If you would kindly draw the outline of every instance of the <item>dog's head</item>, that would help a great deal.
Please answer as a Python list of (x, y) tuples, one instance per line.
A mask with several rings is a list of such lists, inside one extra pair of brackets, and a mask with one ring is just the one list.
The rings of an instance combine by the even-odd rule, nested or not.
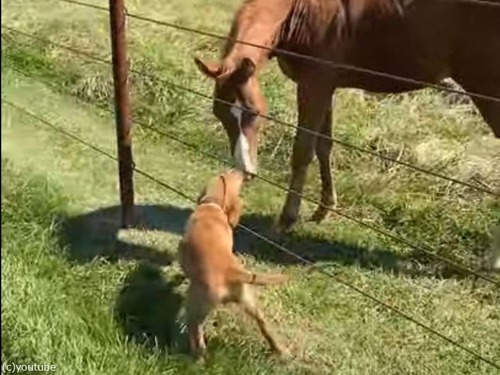
[(198, 197), (197, 204), (214, 203), (220, 206), (226, 215), (231, 226), (234, 227), (238, 224), (243, 206), (243, 201), (240, 196), (241, 188), (245, 179), (245, 174), (237, 169), (232, 169), (213, 178), (204, 188)]

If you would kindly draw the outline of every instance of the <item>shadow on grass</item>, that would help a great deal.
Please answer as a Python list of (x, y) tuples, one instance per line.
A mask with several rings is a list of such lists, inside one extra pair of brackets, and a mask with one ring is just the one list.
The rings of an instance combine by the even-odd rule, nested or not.
[[(174, 353), (183, 354), (187, 352), (188, 344), (178, 319), (183, 298), (178, 288), (182, 281), (180, 277), (169, 278), (159, 267), (171, 264), (171, 255), (146, 246), (128, 244), (118, 239), (120, 211), (120, 206), (112, 206), (67, 219), (62, 226), (61, 239), (67, 247), (69, 256), (74, 260), (80, 262), (90, 261), (96, 257), (104, 257), (112, 262), (121, 259), (132, 259), (140, 261), (139, 265), (128, 275), (118, 296), (115, 306), (115, 317), (129, 339), (152, 350), (159, 349)], [(395, 274), (403, 274), (414, 277), (435, 275), (432, 263), (417, 272), (412, 267), (416, 254), (400, 255), (384, 249), (370, 249), (292, 231), (278, 242), (313, 262), (329, 262), (341, 265), (354, 265), (367, 269), (376, 269)], [(136, 229), (156, 230), (181, 236), (191, 210), (170, 205), (137, 205), (136, 209), (140, 219)], [(299, 264), (300, 260), (282, 252), (239, 228), (235, 233), (235, 248), (237, 252), (250, 254), (260, 260), (280, 264)], [(268, 235), (273, 217), (252, 214), (244, 216), (242, 222), (250, 228), (263, 235)], [(445, 277), (461, 277), (455, 273)], [(210, 344), (217, 346), (215, 341)]]
[[(326, 262), (349, 266), (354, 265), (368, 269), (380, 268), (385, 271), (399, 273), (403, 271), (405, 258), (388, 250), (378, 249), (370, 249), (330, 239), (325, 239), (297, 232), (291, 232), (276, 241), (296, 254), (313, 262)], [(258, 259), (281, 264), (299, 264), (303, 262), (298, 258), (278, 250), (272, 245), (266, 243), (252, 234), (242, 229), (237, 229), (235, 237), (236, 246), (244, 252), (251, 254)], [(264, 216), (251, 214), (244, 217), (244, 225), (262, 235), (272, 227), (274, 218), (270, 216)]]
[[(60, 229), (59, 238), (63, 246), (67, 248), (70, 260), (82, 263), (89, 262), (98, 257), (113, 262), (120, 260), (130, 260), (147, 261), (157, 265), (166, 266), (171, 264), (173, 260), (171, 254), (148, 246), (130, 243), (119, 239), (121, 209), (120, 206), (112, 206), (93, 211), (80, 215), (64, 219)], [(168, 228), (175, 233), (180, 233), (183, 229), (189, 213), (188, 211), (182, 212), (181, 208), (176, 214), (160, 206), (154, 205), (136, 205), (136, 212), (140, 215), (141, 223), (136, 227), (148, 230), (162, 230)]]
[[(68, 219), (64, 224), (62, 236), (72, 259), (81, 262), (89, 261), (98, 256), (113, 261), (120, 259), (144, 260), (164, 266), (172, 262), (171, 256), (152, 248), (126, 243), (118, 239), (120, 206), (112, 206)], [(367, 269), (381, 269), (387, 272), (409, 274), (408, 267), (412, 259), (384, 249), (369, 249), (328, 239), (293, 232), (276, 241), (300, 255), (314, 262), (330, 262), (342, 265), (355, 265)], [(137, 205), (136, 209), (139, 217), (137, 229), (164, 231), (181, 236), (191, 210), (170, 205)], [(235, 252), (250, 254), (258, 259), (279, 264), (295, 264), (301, 261), (284, 253), (241, 229), (235, 231)], [(242, 223), (263, 235), (268, 235), (273, 217), (252, 214), (243, 216)]]
[(188, 346), (187, 336), (183, 333), (181, 324), (178, 318), (182, 304), (183, 298), (178, 289), (183, 280), (181, 275), (168, 279), (159, 266), (143, 262), (127, 276), (117, 298), (115, 309), (115, 318), (122, 328), (126, 336), (134, 343), (143, 345), (150, 349), (168, 350), (170, 352), (182, 353), (187, 352)]

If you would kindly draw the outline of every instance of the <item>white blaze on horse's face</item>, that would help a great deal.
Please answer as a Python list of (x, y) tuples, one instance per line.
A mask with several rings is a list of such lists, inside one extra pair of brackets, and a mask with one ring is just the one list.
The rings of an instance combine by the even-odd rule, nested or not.
[(243, 110), (236, 101), (231, 107), (230, 112), (234, 116), (238, 123), (239, 131), (240, 132), (238, 138), (233, 156), (236, 162), (238, 168), (242, 169), (246, 172), (252, 174), (256, 174), (257, 170), (255, 165), (252, 161), (250, 155), (250, 146), (247, 137), (243, 133), (241, 129), (242, 117)]

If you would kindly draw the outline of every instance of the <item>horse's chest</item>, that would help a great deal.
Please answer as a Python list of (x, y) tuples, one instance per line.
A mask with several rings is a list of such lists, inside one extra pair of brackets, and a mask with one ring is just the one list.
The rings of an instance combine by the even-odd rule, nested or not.
[(306, 55), (312, 55), (313, 59), (312, 60), (283, 56), (277, 57), (278, 64), (283, 74), (293, 81), (297, 83), (304, 80), (320, 77), (324, 80), (331, 81), (334, 77), (334, 71), (328, 63), (322, 63), (318, 60), (323, 60), (327, 61), (329, 59), (323, 58), (319, 58), (316, 61), (313, 54), (303, 54)]
[(301, 69), (300, 64), (298, 64), (285, 57), (278, 57), (277, 60), (279, 66), (284, 75), (288, 77), (290, 79), (296, 82), (298, 82), (299, 81)]

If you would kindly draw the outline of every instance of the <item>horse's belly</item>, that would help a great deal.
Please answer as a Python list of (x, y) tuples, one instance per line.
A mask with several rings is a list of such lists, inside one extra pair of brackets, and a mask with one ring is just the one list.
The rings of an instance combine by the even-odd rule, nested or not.
[[(449, 65), (454, 46), (458, 18), (453, 8), (445, 5), (427, 5), (422, 6), (409, 10), (405, 17), (368, 23), (360, 27), (355, 37), (346, 50), (344, 57), (345, 63), (371, 70), (414, 80), (430, 82), (437, 82), (449, 75), (450, 71)], [(346, 70), (338, 75), (339, 86), (355, 87), (374, 92), (398, 92), (421, 88), (422, 86), (404, 81), (366, 73), (355, 72)]]

